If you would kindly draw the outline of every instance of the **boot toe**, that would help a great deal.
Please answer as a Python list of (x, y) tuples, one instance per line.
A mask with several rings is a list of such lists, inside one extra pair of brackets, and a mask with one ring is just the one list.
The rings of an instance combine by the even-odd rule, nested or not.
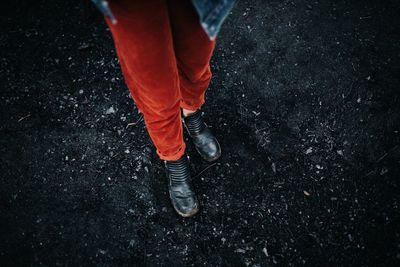
[(201, 145), (199, 145), (196, 147), (199, 153), (200, 154), (201, 154), (204, 159), (208, 161), (213, 161), (217, 159), (221, 156), (221, 150), (220, 146), (218, 142), (215, 138), (210, 138), (205, 144)]
[(184, 217), (190, 217), (194, 215), (199, 211), (199, 207), (197, 199), (194, 197), (187, 197), (185, 198), (176, 198), (173, 200), (173, 204), (174, 208), (178, 214)]

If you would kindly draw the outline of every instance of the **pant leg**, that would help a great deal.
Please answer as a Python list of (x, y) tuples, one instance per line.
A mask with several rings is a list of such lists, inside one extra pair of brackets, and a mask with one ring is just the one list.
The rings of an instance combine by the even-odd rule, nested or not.
[(205, 94), (212, 76), (210, 65), (210, 60), (212, 56), (216, 41), (211, 41), (201, 26), (198, 15), (190, 0), (167, 0), (169, 10), (172, 32), (174, 47), (179, 74), (181, 94), (182, 98), (180, 107), (190, 110), (196, 110), (205, 103)]
[(110, 6), (118, 22), (114, 26), (107, 18), (106, 20), (111, 31), (125, 81), (138, 108), (143, 114), (145, 123), (149, 134), (157, 150), (159, 157), (164, 160), (177, 160), (185, 153), (185, 145), (183, 137), (180, 108), (180, 100), (179, 79), (174, 52), (166, 0), (148, 0), (144, 1), (116, 0), (110, 2)]

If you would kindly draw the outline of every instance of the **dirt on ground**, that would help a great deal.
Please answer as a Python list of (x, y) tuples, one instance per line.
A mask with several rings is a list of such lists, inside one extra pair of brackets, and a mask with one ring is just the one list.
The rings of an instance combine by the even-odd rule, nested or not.
[(187, 138), (194, 185), (201, 204), (201, 212), (192, 219), (179, 218), (170, 204), (163, 165), (156, 155), (140, 114), (134, 104), (124, 83), (110, 33), (100, 15), (92, 6), (79, 1), (14, 0), (4, 4), (0, 10), (0, 98), (0, 266), (110, 265), (133, 266), (185, 266), (189, 265), (220, 266), (392, 266), (400, 264), (400, 174), (400, 25), (398, 0), (374, 1), (239, 0), (222, 27), (212, 61), (213, 76), (204, 107), (204, 117), (221, 143), (223, 155), (216, 163), (203, 162)]

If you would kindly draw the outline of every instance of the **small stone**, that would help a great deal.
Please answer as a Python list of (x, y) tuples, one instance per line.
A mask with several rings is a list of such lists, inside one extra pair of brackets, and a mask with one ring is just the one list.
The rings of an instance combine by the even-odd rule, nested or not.
[(115, 113), (116, 111), (112, 105), (111, 107), (106, 110), (105, 114), (107, 115)]
[(247, 252), (243, 249), (239, 248), (235, 250), (235, 252), (240, 253), (245, 253)]
[(272, 170), (275, 174), (276, 172), (276, 164), (273, 162), (271, 165)]

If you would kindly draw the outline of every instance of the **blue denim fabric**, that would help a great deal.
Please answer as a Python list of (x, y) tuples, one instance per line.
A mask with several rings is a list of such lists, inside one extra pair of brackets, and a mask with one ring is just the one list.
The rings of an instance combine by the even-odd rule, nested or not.
[[(236, 0), (191, 0), (200, 18), (201, 25), (212, 41), (216, 37), (220, 29), (222, 24), (229, 13), (233, 7)], [(92, 0), (94, 3), (103, 14), (111, 19), (115, 24), (116, 20), (114, 16), (113, 16), (112, 12), (108, 6), (107, 0)]]
[(107, 1), (105, 0), (92, 0), (92, 1), (103, 14), (103, 15), (107, 17), (115, 24), (116, 22), (116, 20), (113, 14), (110, 9)]
[(211, 39), (215, 39), (220, 29), (222, 24), (229, 13), (233, 7), (236, 0), (192, 0), (192, 2), (199, 15), (201, 25), (210, 38)]

